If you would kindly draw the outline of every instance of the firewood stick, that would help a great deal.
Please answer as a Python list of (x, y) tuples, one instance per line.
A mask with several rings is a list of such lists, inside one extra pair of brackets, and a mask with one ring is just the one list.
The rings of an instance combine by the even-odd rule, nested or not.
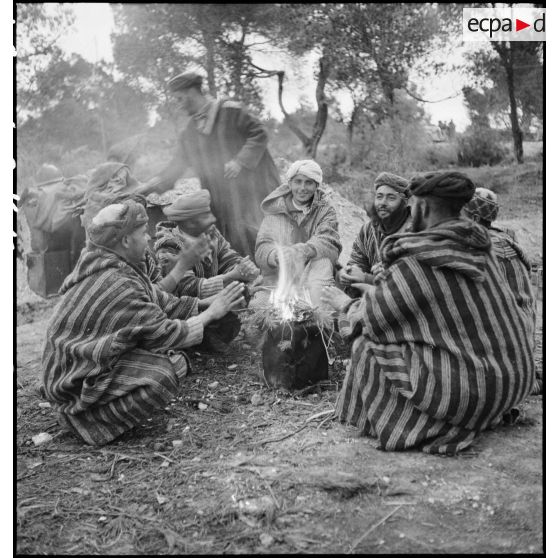
[(347, 552), (347, 554), (352, 554), (360, 543), (375, 529), (384, 523), (402, 507), (401, 504), (393, 510), (378, 522), (374, 524), (351, 546)]

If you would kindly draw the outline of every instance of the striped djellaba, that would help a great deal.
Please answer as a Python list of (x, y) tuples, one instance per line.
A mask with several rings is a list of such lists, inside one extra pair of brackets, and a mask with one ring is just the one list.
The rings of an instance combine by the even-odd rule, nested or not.
[(454, 454), (470, 445), (479, 432), (498, 424), (505, 413), (518, 404), (530, 393), (535, 373), (528, 314), (518, 305), (490, 249), (491, 243), (487, 230), (473, 222), (452, 219), (420, 233), (406, 233), (387, 237), (382, 246), (382, 257), (387, 267), (386, 279), (349, 308), (348, 317), (355, 337), (350, 366), (337, 402), (336, 414), (341, 421), (358, 426), (362, 432), (377, 437), (379, 448), (386, 450), (404, 450), (417, 447), (428, 453)]
[(531, 263), (523, 250), (516, 241), (514, 237), (512, 231), (506, 231), (492, 226), (489, 230), (494, 253), (502, 271), (515, 297), (517, 304), (521, 308), (530, 316), (533, 329), (532, 336), (534, 341), (536, 314), (536, 300), (532, 287), (530, 274), (531, 268)]
[(72, 431), (90, 445), (106, 444), (152, 415), (153, 411), (166, 405), (177, 393), (179, 381), (188, 371), (189, 363), (183, 349), (201, 342), (203, 335), (203, 325), (197, 314), (197, 300), (175, 297), (155, 287), (141, 271), (108, 249), (84, 249), (74, 270), (66, 279), (60, 291), (63, 296), (48, 326), (43, 354), (43, 384), (47, 397), (58, 414), (60, 424)]

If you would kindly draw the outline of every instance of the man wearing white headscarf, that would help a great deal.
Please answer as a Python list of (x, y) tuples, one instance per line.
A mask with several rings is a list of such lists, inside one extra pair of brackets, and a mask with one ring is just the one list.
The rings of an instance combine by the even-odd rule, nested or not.
[(333, 268), (341, 250), (336, 211), (324, 198), (324, 192), (321, 188), (323, 178), (320, 166), (314, 160), (299, 160), (292, 164), (286, 174), (287, 182), (276, 189), (263, 200), (261, 207), (265, 216), (260, 227), (256, 242), (256, 265), (263, 271), (264, 285), (276, 285), (280, 266), (288, 267), (288, 276), (293, 283), (308, 289), (312, 301), (315, 305), (319, 305), (320, 291), (323, 286), (333, 281)]

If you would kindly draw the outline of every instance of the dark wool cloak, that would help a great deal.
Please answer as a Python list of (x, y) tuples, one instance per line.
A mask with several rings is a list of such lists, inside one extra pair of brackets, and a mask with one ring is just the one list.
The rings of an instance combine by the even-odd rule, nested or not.
[(203, 325), (197, 316), (186, 318), (192, 314), (192, 299), (177, 298), (155, 287), (143, 273), (111, 251), (100, 249), (84, 249), (74, 270), (66, 279), (60, 291), (65, 296), (55, 310), (47, 330), (43, 356), (43, 383), (47, 397), (58, 413), (61, 424), (71, 429), (89, 444), (105, 444), (149, 417), (155, 409), (162, 407), (177, 393), (179, 381), (186, 374), (189, 364), (182, 350), (202, 341)]
[[(210, 110), (204, 134), (196, 128), (196, 118), (190, 118), (180, 137), (178, 148), (173, 159), (162, 173), (156, 185), (172, 188), (174, 183), (188, 167), (194, 168), (203, 188), (209, 190), (211, 197), (211, 208), (217, 220), (217, 227), (235, 250), (244, 256), (254, 256), (256, 236), (263, 217), (260, 207), (262, 200), (279, 185), (278, 171), (267, 149), (268, 136), (261, 123), (235, 102), (228, 100), (214, 101)], [(233, 159), (243, 167), (236, 179), (224, 179), (224, 165)]]
[(352, 306), (348, 313), (356, 338), (353, 345), (351, 363), (337, 402), (336, 413), (340, 420), (356, 425), (364, 432), (378, 438), (379, 448), (387, 450), (418, 448), (430, 453), (452, 454), (470, 445), (479, 432), (499, 423), (505, 413), (522, 401), (531, 391), (535, 374), (529, 319), (518, 305), (491, 251), (491, 243), (486, 229), (470, 221), (450, 220), (423, 232), (394, 235), (387, 238), (382, 248), (382, 258), (387, 266), (386, 279)]

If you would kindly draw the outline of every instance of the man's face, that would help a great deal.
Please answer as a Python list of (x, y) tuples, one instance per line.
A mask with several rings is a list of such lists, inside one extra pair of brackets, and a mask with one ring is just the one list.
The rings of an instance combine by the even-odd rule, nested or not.
[(196, 237), (204, 233), (213, 225), (217, 222), (215, 216), (211, 212), (207, 212), (179, 223), (179, 228), (188, 234)]
[(163, 275), (165, 276), (172, 270), (178, 259), (178, 252), (173, 248), (167, 246), (163, 246), (158, 250), (156, 255), (159, 263), (161, 267)]
[(312, 199), (318, 186), (317, 182), (301, 174), (298, 174), (290, 179), (289, 183), (294, 201), (300, 205), (307, 205)]
[(193, 88), (189, 88), (185, 90), (180, 90), (172, 93), (179, 107), (190, 115), (196, 114), (196, 107), (194, 102), (196, 90)]
[(411, 223), (410, 228), (411, 232), (419, 232), (426, 229), (425, 212), (425, 203), (426, 203), (424, 199), (416, 196), (412, 196), (410, 200), (411, 210)]
[(405, 201), (404, 197), (394, 189), (386, 185), (382, 185), (377, 188), (375, 192), (374, 202), (374, 206), (376, 213), (381, 220), (388, 219)]
[(146, 223), (129, 234), (123, 239), (123, 244), (125, 251), (125, 256), (131, 263), (138, 264), (144, 260), (146, 251), (148, 247), (148, 243), (150, 240), (150, 236), (147, 231), (147, 223)]

